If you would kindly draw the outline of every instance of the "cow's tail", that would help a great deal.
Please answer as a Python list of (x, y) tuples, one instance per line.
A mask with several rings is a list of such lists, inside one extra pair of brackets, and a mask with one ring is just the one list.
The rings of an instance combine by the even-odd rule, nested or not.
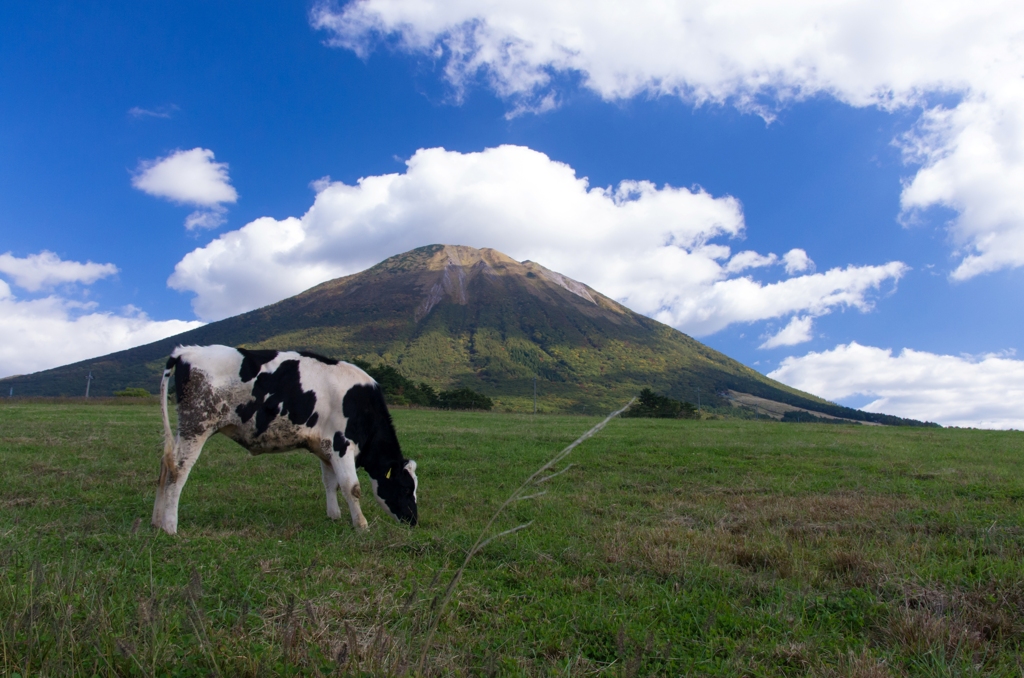
[(174, 436), (170, 425), (168, 405), (168, 386), (171, 375), (179, 359), (173, 356), (168, 359), (162, 378), (160, 394), (164, 432), (164, 451), (161, 466), (160, 478), (159, 482), (161, 487), (166, 483), (168, 474), (173, 474), (175, 468), (174, 459)]

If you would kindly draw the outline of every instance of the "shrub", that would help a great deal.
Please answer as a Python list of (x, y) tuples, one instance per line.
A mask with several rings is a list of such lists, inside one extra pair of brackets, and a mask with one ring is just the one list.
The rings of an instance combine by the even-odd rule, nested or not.
[(123, 390), (114, 392), (114, 395), (120, 397), (127, 397), (142, 398), (151, 397), (152, 395), (147, 389), (138, 387), (128, 387)]
[(655, 393), (649, 388), (644, 388), (641, 392), (637, 401), (621, 416), (626, 417), (666, 418), (696, 418), (697, 414), (695, 406), (688, 402), (681, 402)]

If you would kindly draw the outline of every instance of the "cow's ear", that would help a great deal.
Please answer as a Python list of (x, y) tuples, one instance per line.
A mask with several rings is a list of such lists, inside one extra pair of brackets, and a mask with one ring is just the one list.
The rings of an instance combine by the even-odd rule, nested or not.
[(413, 460), (409, 460), (405, 465), (405, 469), (411, 472), (415, 472), (417, 467), (417, 463)]

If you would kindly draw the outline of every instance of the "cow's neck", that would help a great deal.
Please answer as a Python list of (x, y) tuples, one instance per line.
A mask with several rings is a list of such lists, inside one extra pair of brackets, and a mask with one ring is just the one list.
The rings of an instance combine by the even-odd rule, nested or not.
[(366, 450), (361, 450), (356, 460), (356, 465), (365, 469), (372, 479), (380, 480), (395, 463), (404, 461), (397, 443), (393, 445), (368, 445)]

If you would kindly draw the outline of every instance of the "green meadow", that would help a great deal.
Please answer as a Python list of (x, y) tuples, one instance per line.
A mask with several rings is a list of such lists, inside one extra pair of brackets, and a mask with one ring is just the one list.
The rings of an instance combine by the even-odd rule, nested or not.
[[(489, 518), (510, 493), (537, 468), (597, 422), (599, 417), (395, 410), (393, 414), (405, 455), (418, 461), (420, 526), (402, 527), (381, 513), (364, 478), (365, 533), (327, 519), (318, 463), (306, 452), (253, 457), (221, 435), (209, 442), (182, 495), (178, 537), (155, 532), (149, 524), (162, 440), (159, 406), (121, 401), (0, 403), (0, 674), (11, 676), (220, 676), (415, 675), (421, 655), (424, 675), (798, 676), (1022, 676), (1024, 661), (1024, 433), (784, 423), (746, 420), (616, 420), (571, 453), (569, 470), (543, 484), (546, 495), (514, 503), (494, 524), (496, 533), (532, 521), (529, 527), (491, 542), (471, 560), (446, 608), (435, 603)], [(426, 627), (437, 618), (437, 634), (426, 648)]]

